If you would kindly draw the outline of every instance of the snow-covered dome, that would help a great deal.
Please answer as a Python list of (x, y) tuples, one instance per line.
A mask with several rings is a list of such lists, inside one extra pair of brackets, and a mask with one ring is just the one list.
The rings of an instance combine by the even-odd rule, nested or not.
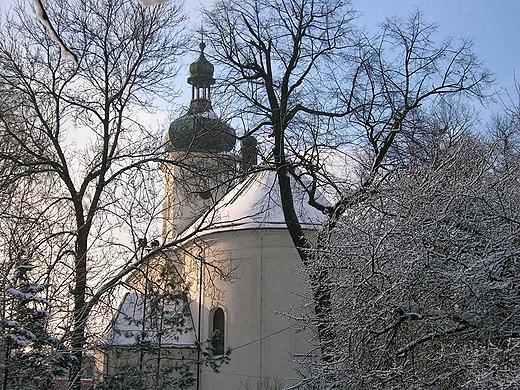
[[(221, 231), (270, 228), (286, 228), (279, 189), (276, 176), (276, 171), (267, 168), (253, 173), (242, 181), (232, 190), (228, 193), (210, 210), (202, 216), (184, 232), (182, 236), (188, 236), (199, 231), (201, 235)], [(302, 226), (307, 229), (314, 229), (322, 224), (325, 218), (321, 212), (308, 204), (308, 198), (305, 190), (300, 183), (291, 180), (295, 206)], [(327, 200), (322, 196), (318, 195), (318, 200), (323, 203), (328, 204)]]

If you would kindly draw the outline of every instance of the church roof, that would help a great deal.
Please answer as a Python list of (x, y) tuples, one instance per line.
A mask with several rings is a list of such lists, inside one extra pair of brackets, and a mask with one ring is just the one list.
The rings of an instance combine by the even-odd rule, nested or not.
[(188, 83), (192, 85), (192, 97), (189, 110), (186, 114), (176, 119), (172, 122), (166, 135), (166, 150), (222, 153), (232, 151), (236, 142), (236, 132), (231, 126), (214, 113), (211, 102), (211, 85), (215, 83), (213, 76), (214, 68), (204, 55), (205, 44), (201, 41), (199, 58), (190, 65)]
[(191, 348), (196, 346), (196, 337), (192, 319), (187, 302), (183, 302), (176, 299), (171, 300), (155, 295), (146, 297), (139, 293), (127, 293), (113, 321), (103, 347), (135, 347), (141, 345), (148, 345), (152, 347), (164, 347)]
[(214, 67), (206, 58), (204, 54), (204, 50), (206, 46), (204, 42), (199, 43), (200, 54), (198, 59), (191, 63), (189, 67), (189, 71), (190, 75), (188, 79), (188, 83), (192, 85), (201, 86), (207, 86), (215, 83), (213, 76), (214, 71)]
[[(280, 194), (275, 171), (270, 169), (256, 171), (244, 179), (233, 189), (229, 192), (208, 211), (187, 229), (182, 235), (187, 236), (199, 231), (201, 235), (216, 232), (263, 228), (278, 229), (286, 228), (281, 202)], [(320, 225), (325, 219), (323, 214), (308, 204), (308, 197), (303, 186), (292, 179), (291, 181), (296, 210), (300, 219), (300, 222), (304, 228), (313, 229)], [(324, 197), (320, 195), (319, 200), (324, 203), (328, 204)]]
[[(193, 101), (189, 112), (181, 117), (174, 120), (170, 126), (166, 138), (167, 149), (172, 150), (190, 151), (194, 152), (207, 151), (216, 153), (225, 152), (232, 150), (236, 142), (236, 134), (234, 129), (227, 123), (222, 118), (218, 118), (211, 108), (209, 101), (198, 100)], [(207, 108), (200, 108), (206, 111), (198, 112), (200, 107), (193, 103), (209, 104)]]

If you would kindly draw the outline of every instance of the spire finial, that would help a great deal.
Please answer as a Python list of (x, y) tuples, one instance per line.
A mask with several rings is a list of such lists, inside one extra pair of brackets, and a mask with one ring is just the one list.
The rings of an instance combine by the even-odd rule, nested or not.
[(199, 45), (200, 48), (202, 53), (203, 53), (206, 46), (204, 42), (204, 38), (205, 32), (204, 27), (202, 21), (201, 22), (200, 32), (201, 36), (201, 41)]

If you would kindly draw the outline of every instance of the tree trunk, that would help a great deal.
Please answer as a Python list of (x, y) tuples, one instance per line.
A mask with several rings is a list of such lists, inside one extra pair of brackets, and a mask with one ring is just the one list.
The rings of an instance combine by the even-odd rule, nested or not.
[(83, 349), (86, 343), (85, 332), (86, 320), (85, 299), (87, 279), (87, 234), (88, 230), (84, 224), (79, 230), (76, 245), (75, 278), (75, 287), (73, 291), (74, 307), (74, 311), (73, 326), (71, 344), (74, 361), (69, 377), (70, 382), (74, 390), (81, 390), (81, 372), (83, 360)]
[[(283, 132), (280, 125), (278, 125), (278, 131), (275, 130), (275, 149), (274, 153), (282, 207), (286, 224), (290, 235), (294, 245), (304, 266), (308, 266), (312, 259), (311, 245), (300, 223), (299, 218), (294, 207), (294, 201), (289, 170), (285, 157), (283, 137)], [(328, 363), (333, 362), (332, 346), (335, 337), (333, 325), (330, 318), (331, 308), (331, 292), (328, 283), (328, 270), (322, 269), (318, 272), (309, 274), (314, 305), (315, 314), (318, 321), (318, 335), (320, 342), (320, 347), (323, 360)]]

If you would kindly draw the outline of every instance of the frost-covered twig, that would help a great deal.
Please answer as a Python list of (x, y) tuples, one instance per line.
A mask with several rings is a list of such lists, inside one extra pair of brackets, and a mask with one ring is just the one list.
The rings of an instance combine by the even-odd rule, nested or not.
[[(51, 39), (59, 45), (61, 52), (63, 56), (77, 62), (78, 60), (77, 56), (72, 51), (65, 43), (61, 37), (55, 29), (48, 16), (44, 6), (41, 0), (33, 0), (35, 13), (38, 18), (42, 24), (46, 27), (49, 33)], [(150, 6), (167, 3), (170, 0), (137, 0), (143, 6)]]
[(58, 44), (64, 57), (69, 58), (76, 62), (78, 61), (77, 57), (68, 47), (57, 32), (49, 19), (42, 2), (42, 0), (34, 0), (34, 5), (35, 13), (38, 18), (41, 22), (47, 29), (49, 32), (50, 38)]
[(161, 4), (163, 4), (169, 1), (170, 0), (138, 0), (139, 3), (144, 6), (151, 6)]

